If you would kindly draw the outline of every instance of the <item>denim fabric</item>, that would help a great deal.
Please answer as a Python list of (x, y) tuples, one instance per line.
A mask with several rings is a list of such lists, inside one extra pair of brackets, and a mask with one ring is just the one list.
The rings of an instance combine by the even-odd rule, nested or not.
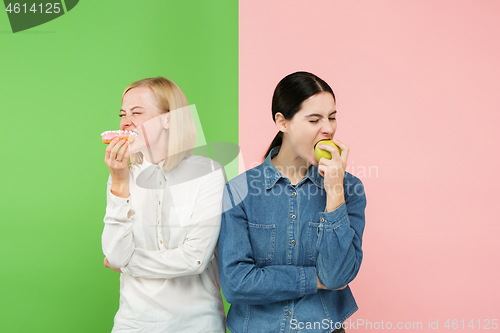
[[(332, 332), (358, 309), (349, 287), (337, 291), (333, 290), (349, 284), (357, 275), (362, 259), (361, 241), (365, 223), (364, 213), (366, 202), (363, 185), (359, 179), (346, 172), (344, 179), (345, 202), (332, 212), (325, 212), (326, 200), (322, 177), (314, 165), (309, 168), (305, 177), (295, 186), (276, 169), (271, 160), (280, 150), (276, 146), (267, 157), (264, 163), (227, 182), (224, 195), (222, 223), (218, 246), (219, 271), (222, 291), (225, 298), (231, 304), (226, 323), (229, 330), (234, 333), (247, 332), (253, 333), (286, 332)], [(331, 290), (318, 290), (316, 275), (325, 286)]]

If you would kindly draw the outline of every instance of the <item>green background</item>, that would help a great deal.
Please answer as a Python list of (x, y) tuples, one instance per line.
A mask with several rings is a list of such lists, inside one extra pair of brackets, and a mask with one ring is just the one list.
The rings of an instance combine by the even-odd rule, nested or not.
[[(119, 274), (103, 267), (101, 240), (106, 201), (104, 192), (109, 170), (104, 163), (104, 146), (100, 140), (100, 133), (106, 130), (118, 129), (121, 93), (130, 82), (147, 77), (165, 76), (175, 81), (185, 93), (190, 104), (196, 104), (207, 142), (231, 142), (237, 144), (238, 100), (238, 1), (139, 1), (106, 1), (88, 0), (79, 2), (74, 9), (54, 20), (34, 28), (13, 34), (6, 13), (0, 13), (0, 154), (1, 158), (0, 239), (0, 293), (1, 297), (0, 320), (2, 332), (107, 332), (111, 330), (119, 299)], [(237, 161), (225, 167), (228, 179), (237, 175)]]

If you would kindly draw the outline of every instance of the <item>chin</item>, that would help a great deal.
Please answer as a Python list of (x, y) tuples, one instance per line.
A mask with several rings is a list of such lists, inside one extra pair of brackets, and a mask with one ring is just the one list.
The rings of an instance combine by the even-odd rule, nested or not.
[(311, 158), (310, 158), (307, 160), (311, 165), (318, 166), (319, 164), (315, 157)]

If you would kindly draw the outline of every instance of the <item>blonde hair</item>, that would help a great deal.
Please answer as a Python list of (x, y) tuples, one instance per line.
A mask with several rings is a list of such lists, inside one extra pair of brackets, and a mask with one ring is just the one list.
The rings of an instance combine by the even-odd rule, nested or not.
[[(152, 91), (155, 98), (156, 105), (160, 110), (161, 115), (170, 111), (169, 128), (168, 156), (164, 165), (165, 170), (171, 169), (178, 165), (185, 157), (189, 156), (194, 147), (196, 139), (196, 128), (189, 109), (187, 99), (181, 89), (172, 81), (164, 77), (157, 77), (143, 79), (132, 83), (125, 89), (122, 95), (122, 101), (125, 94), (130, 90), (137, 87), (149, 87)], [(132, 167), (143, 162), (143, 157), (141, 152), (131, 154), (128, 164)]]

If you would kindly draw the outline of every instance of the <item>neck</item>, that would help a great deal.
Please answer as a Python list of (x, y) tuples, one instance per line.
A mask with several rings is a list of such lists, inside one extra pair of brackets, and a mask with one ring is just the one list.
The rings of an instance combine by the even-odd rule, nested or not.
[(279, 171), (294, 184), (296, 184), (303, 179), (309, 169), (310, 165), (306, 160), (296, 154), (291, 148), (291, 147), (284, 142), (280, 149), (278, 155), (272, 159), (272, 162), (278, 171)]
[(168, 142), (164, 135), (161, 135), (159, 141), (155, 142), (150, 146), (141, 151), (144, 159), (146, 159), (149, 163), (154, 164), (158, 164), (162, 161), (168, 157)]

